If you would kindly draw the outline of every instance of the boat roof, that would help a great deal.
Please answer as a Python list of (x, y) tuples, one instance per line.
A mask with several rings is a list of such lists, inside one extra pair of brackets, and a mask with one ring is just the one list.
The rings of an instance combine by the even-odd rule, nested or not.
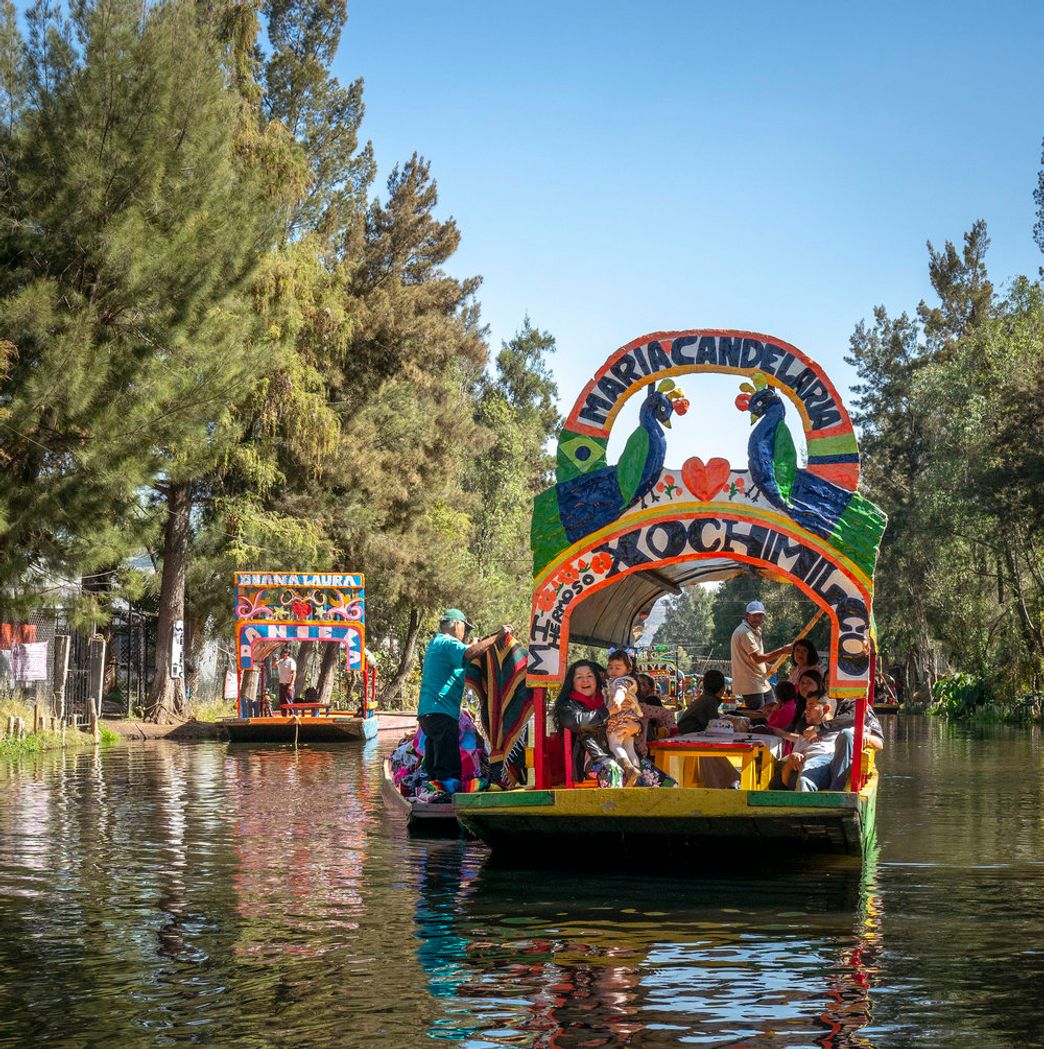
[(686, 586), (723, 581), (752, 571), (749, 567), (726, 558), (662, 565), (622, 576), (614, 585), (597, 592), (578, 604), (571, 617), (570, 638), (571, 642), (606, 648), (632, 642), (640, 632), (643, 623), (655, 603), (664, 596), (680, 594)]

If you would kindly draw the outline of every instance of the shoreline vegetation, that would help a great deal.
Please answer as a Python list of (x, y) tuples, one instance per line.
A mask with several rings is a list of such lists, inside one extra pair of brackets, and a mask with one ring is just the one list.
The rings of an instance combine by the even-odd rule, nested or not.
[[(0, 739), (0, 759), (20, 758), (50, 751), (96, 745), (93, 735), (67, 724), (62, 732), (61, 728), (39, 728), (34, 732), (31, 727), (27, 730), (22, 726), (33, 726), (33, 709), (31, 705), (12, 701), (0, 702), (0, 724), (6, 728)], [(96, 744), (105, 747), (120, 741), (120, 736), (104, 725), (99, 725), (99, 738)], [(15, 718), (16, 729), (12, 732), (5, 731), (10, 718)]]

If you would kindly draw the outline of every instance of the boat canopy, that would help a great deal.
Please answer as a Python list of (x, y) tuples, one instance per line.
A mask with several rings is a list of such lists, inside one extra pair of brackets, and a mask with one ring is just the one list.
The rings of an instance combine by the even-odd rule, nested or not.
[[(794, 346), (767, 335), (746, 331), (702, 329), (648, 334), (618, 349), (595, 373), (574, 404), (559, 435), (555, 483), (535, 499), (531, 537), (534, 571), (527, 677), (530, 687), (543, 688), (565, 679), (570, 641), (605, 647), (630, 642), (657, 599), (691, 584), (727, 579), (744, 572), (795, 585), (826, 614), (831, 625), (830, 691), (833, 696), (866, 696), (871, 679), (873, 573), (886, 518), (858, 489), (860, 464), (856, 436), (843, 401), (822, 368)], [(735, 465), (722, 458), (691, 455), (675, 468), (667, 465), (666, 429), (690, 406), (676, 380), (705, 372), (737, 376), (736, 409), (749, 413), (753, 424), (745, 463)], [(615, 464), (606, 460), (613, 420), (630, 397), (641, 396), (639, 422)], [(808, 461), (800, 461), (785, 418), (784, 396), (795, 406), (804, 430)]]
[(687, 586), (725, 580), (745, 572), (756, 571), (725, 558), (711, 558), (704, 561), (669, 564), (624, 576), (615, 586), (598, 591), (578, 605), (571, 619), (569, 640), (576, 643), (608, 648), (617, 645), (628, 643), (638, 635), (655, 602), (665, 595), (678, 594)]
[(260, 571), (235, 573), (235, 637), (238, 677), (286, 643), (308, 641), (336, 642), (344, 646), (348, 670), (364, 670), (366, 662), (365, 637), (365, 579), (360, 573), (300, 573)]

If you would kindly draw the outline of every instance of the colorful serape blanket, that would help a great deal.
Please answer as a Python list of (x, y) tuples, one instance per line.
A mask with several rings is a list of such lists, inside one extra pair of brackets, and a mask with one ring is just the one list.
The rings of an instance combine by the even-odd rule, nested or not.
[(522, 777), (521, 740), (533, 710), (532, 692), (526, 685), (527, 650), (513, 638), (503, 643), (496, 643), (482, 656), (468, 665), (466, 672), (467, 685), (478, 695), (481, 725), (489, 745), (490, 782), (508, 781), (511, 786)]

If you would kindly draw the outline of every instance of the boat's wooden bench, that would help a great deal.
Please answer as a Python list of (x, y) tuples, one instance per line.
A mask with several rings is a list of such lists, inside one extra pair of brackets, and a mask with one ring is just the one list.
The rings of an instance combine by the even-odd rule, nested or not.
[(279, 708), (281, 714), (291, 714), (306, 713), (317, 715), (321, 712), (328, 714), (331, 708), (331, 704), (327, 703), (280, 703)]

